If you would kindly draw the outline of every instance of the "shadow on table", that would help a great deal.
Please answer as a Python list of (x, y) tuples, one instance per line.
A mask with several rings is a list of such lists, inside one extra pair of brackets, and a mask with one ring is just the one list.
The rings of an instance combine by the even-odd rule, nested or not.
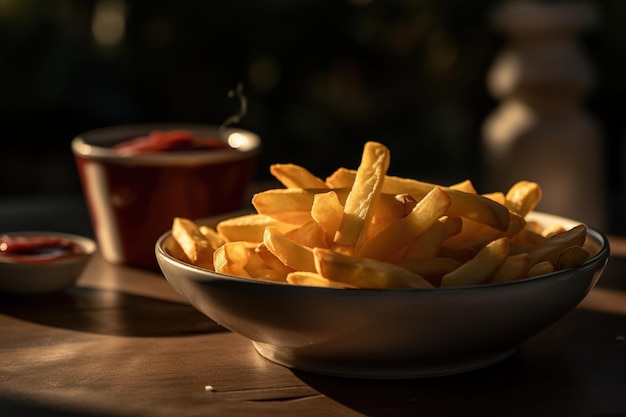
[(419, 379), (393, 380), (377, 380), (338, 378), (297, 371), (292, 372), (310, 387), (339, 403), (370, 417), (418, 415), (439, 416), (475, 415), (486, 416), (518, 416), (541, 415), (576, 417), (594, 415), (626, 415), (626, 397), (621, 386), (614, 381), (622, 380), (626, 372), (626, 346), (623, 338), (624, 316), (577, 309), (549, 328), (523, 342), (517, 352), (503, 361), (485, 368), (461, 374)]
[(73, 412), (66, 410), (54, 410), (47, 406), (39, 406), (35, 404), (27, 404), (13, 399), (0, 397), (0, 409), (5, 417), (56, 417), (104, 417), (104, 414), (89, 413)]
[[(441, 416), (504, 416), (551, 415), (578, 416), (581, 410), (575, 400), (563, 410), (563, 396), (577, 392), (577, 381), (571, 379), (563, 373), (551, 375), (547, 372), (540, 369), (530, 370), (532, 375), (524, 375), (529, 369), (523, 353), (518, 352), (502, 362), (483, 369), (455, 375), (418, 379), (394, 380), (377, 380), (336, 378), (299, 372), (294, 372), (303, 382), (328, 397), (364, 415), (371, 417), (386, 417), (416, 415)], [(558, 410), (554, 409), (556, 403), (560, 405)]]
[(98, 290), (82, 287), (74, 287), (61, 292), (44, 295), (21, 297), (4, 295), (0, 297), (0, 313), (43, 325), (85, 332), (130, 337), (164, 337), (194, 335), (225, 330), (189, 305), (133, 295), (109, 290)]

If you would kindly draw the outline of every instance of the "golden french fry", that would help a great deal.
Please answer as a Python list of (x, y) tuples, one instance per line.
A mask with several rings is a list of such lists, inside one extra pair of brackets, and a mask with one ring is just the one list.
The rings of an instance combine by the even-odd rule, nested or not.
[(490, 282), (503, 282), (517, 280), (526, 277), (530, 267), (530, 261), (527, 253), (521, 253), (508, 256), (504, 261), (500, 267), (496, 270), (491, 279)]
[(447, 188), (460, 191), (473, 194), (477, 194), (477, 192), (471, 180), (468, 179), (452, 185), (451, 185)]
[(199, 230), (205, 238), (209, 241), (210, 245), (214, 250), (226, 242), (223, 236), (211, 227), (204, 225), (200, 225)]
[(395, 265), (366, 258), (359, 258), (333, 251), (328, 249), (314, 248), (313, 251), (317, 273), (332, 281), (361, 288), (431, 288), (432, 286), (426, 279), (403, 268)]
[[(271, 253), (266, 256), (262, 255), (263, 250), (259, 250), (259, 246), (264, 246), (264, 244), (250, 244), (247, 248), (248, 254), (248, 258), (244, 268), (251, 278), (275, 282), (280, 282), (285, 283), (287, 274), (285, 271), (285, 267), (278, 260), (274, 258), (274, 262), (267, 262), (270, 258)], [(278, 266), (280, 264), (283, 266)]]
[(213, 260), (215, 272), (249, 278), (251, 277), (245, 268), (247, 264), (251, 254), (254, 250), (254, 246), (246, 242), (238, 241), (236, 242), (228, 242), (221, 246), (216, 251), (215, 249)]
[(407, 259), (415, 259), (432, 257), (436, 257), (440, 249), (443, 242), (448, 238), (461, 232), (463, 222), (461, 218), (457, 217), (442, 216), (434, 225), (416, 238), (408, 247), (402, 258)]
[(384, 230), (388, 228), (389, 226), (397, 221), (397, 219), (384, 217), (381, 218), (374, 216), (370, 224), (369, 225), (367, 233), (366, 240), (369, 240), (380, 233)]
[[(468, 218), (501, 230), (507, 230), (509, 225), (510, 217), (508, 208), (499, 203), (481, 195), (465, 192), (454, 189), (443, 187), (448, 193), (451, 199), (451, 204), (446, 215)], [(411, 179), (386, 175), (384, 181), (382, 194), (410, 194), (417, 200), (421, 199), (437, 185)], [(341, 167), (325, 180), (330, 187), (349, 187), (354, 180), (356, 172)]]
[(531, 266), (544, 261), (549, 261), (552, 265), (556, 265), (558, 257), (562, 251), (571, 246), (583, 246), (586, 238), (586, 227), (584, 224), (580, 224), (568, 230), (549, 236), (541, 243), (533, 248), (529, 253)]
[(268, 216), (261, 214), (248, 214), (223, 220), (216, 225), (216, 230), (225, 240), (230, 242), (239, 241), (255, 242), (259, 243), (263, 241), (263, 235), (264, 231), (267, 226), (273, 226), (283, 233), (297, 227), (291, 224), (285, 223)]
[(537, 183), (529, 181), (520, 181), (516, 183), (507, 191), (505, 205), (510, 210), (524, 217), (530, 212), (536, 208), (542, 196), (542, 191), (540, 187)]
[(486, 282), (498, 269), (509, 255), (510, 251), (510, 242), (508, 238), (504, 237), (493, 241), (488, 244), (473, 258), (462, 265), (454, 271), (443, 276), (441, 283), (442, 287), (466, 285), (476, 285)]
[(344, 188), (352, 188), (356, 174), (356, 170), (340, 167), (329, 176), (325, 179), (325, 183), (328, 187), (333, 189)]
[(275, 226), (269, 226), (265, 229), (263, 242), (269, 251), (273, 253), (281, 262), (290, 268), (299, 271), (316, 272), (312, 248), (307, 247), (299, 244), (291, 240), (277, 229)]
[(446, 234), (445, 238), (447, 239), (460, 233), (462, 229), (463, 224), (463, 220), (459, 217), (449, 216), (441, 217), (441, 221), (445, 224)]
[(328, 246), (325, 232), (321, 225), (314, 220), (310, 220), (299, 227), (285, 233), (286, 237), (298, 244), (312, 248), (317, 247), (327, 248)]
[(326, 248), (332, 242), (333, 238), (341, 223), (341, 220), (343, 216), (343, 206), (339, 201), (336, 191), (328, 191), (330, 192), (316, 194), (311, 209), (311, 217), (321, 226), (325, 233), (326, 237)]
[(450, 216), (455, 216), (467, 218), (503, 231), (508, 229), (510, 221), (510, 212), (506, 207), (496, 202), (481, 195), (462, 192), (455, 190), (448, 190), (451, 200), (451, 205), (447, 213)]
[(367, 230), (374, 212), (374, 208), (382, 190), (384, 180), (390, 161), (389, 149), (379, 143), (370, 141), (365, 144), (360, 164), (355, 176), (354, 182), (346, 200), (342, 220), (333, 240), (334, 249), (340, 251), (348, 253), (359, 252), (367, 234)]
[(511, 237), (515, 236), (524, 229), (525, 221), (521, 216), (511, 211), (509, 227), (506, 231), (502, 231), (478, 222), (467, 219), (463, 219), (463, 225), (462, 232), (445, 240), (442, 244), (442, 248), (444, 256), (450, 256), (459, 259), (459, 255), (453, 256), (452, 253), (463, 254), (467, 257), (472, 257), (477, 251), (488, 243), (503, 237)]
[[(320, 189), (310, 190), (305, 190), (297, 188), (288, 188), (286, 189), (274, 189), (256, 193), (252, 198), (251, 202), (257, 213), (261, 215), (265, 215), (281, 222), (298, 225), (303, 223), (312, 219), (311, 214), (311, 208), (314, 201), (315, 195), (319, 193)], [(322, 190), (324, 193), (328, 190)]]
[(172, 237), (176, 240), (188, 259), (194, 264), (198, 266), (213, 269), (213, 254), (214, 250), (209, 241), (201, 232), (196, 223), (189, 219), (180, 217), (174, 217), (172, 225)]
[(430, 227), (421, 234), (416, 237), (409, 245), (406, 252), (402, 256), (403, 259), (432, 258), (436, 256), (444, 239), (448, 236), (448, 229), (446, 224), (449, 218), (447, 216), (443, 216)]
[(558, 257), (555, 265), (556, 269), (565, 269), (570, 268), (576, 266), (580, 264), (589, 258), (590, 254), (587, 250), (580, 246), (572, 246), (565, 249), (560, 253)]
[(542, 236), (547, 237), (566, 231), (567, 229), (562, 225), (554, 224), (556, 225), (552, 225), (545, 228), (540, 229), (541, 233)]
[(301, 285), (315, 286), (320, 287), (343, 288), (356, 288), (356, 287), (343, 283), (336, 282), (328, 279), (324, 277), (319, 274), (312, 272), (295, 271), (289, 274), (286, 279), (288, 283), (292, 284)]
[(530, 228), (526, 227), (515, 235), (511, 237), (512, 244), (529, 247), (537, 245), (545, 241), (546, 237)]
[(506, 197), (504, 193), (502, 192), (491, 192), (493, 193), (489, 193), (483, 194), (484, 197), (494, 201), (502, 205), (505, 205), (506, 201)]
[(287, 275), (295, 270), (287, 266), (279, 259), (266, 247), (264, 243), (260, 243), (255, 249), (255, 251), (266, 267), (274, 271), (277, 278), (276, 280), (286, 281)]
[(173, 236), (172, 239), (167, 240), (165, 248), (168, 253), (175, 258), (187, 263), (192, 263), (191, 261), (184, 252), (180, 245)]
[[(402, 218), (410, 214), (415, 207), (419, 202), (409, 194), (403, 193), (405, 194), (395, 194), (394, 199), (398, 204), (394, 204), (391, 210), (393, 211), (391, 217), (398, 218)], [(383, 214), (378, 211), (375, 211), (375, 215), (382, 216)], [(385, 199), (386, 194), (381, 194), (381, 200)]]
[(272, 164), (270, 167), (270, 173), (287, 188), (328, 188), (324, 181), (314, 175), (304, 167), (294, 164)]
[(451, 202), (448, 194), (439, 187), (435, 187), (419, 202), (408, 216), (398, 220), (364, 243), (360, 251), (357, 252), (358, 256), (368, 258), (379, 260), (386, 260), (390, 258), (392, 254), (396, 252), (409, 243), (418, 236), (422, 234), (442, 217), (450, 205)]
[(549, 261), (541, 261), (531, 266), (527, 273), (528, 277), (534, 277), (551, 273), (555, 271), (554, 265)]
[(452, 247), (464, 244), (468, 242), (476, 242), (476, 239), (473, 239), (473, 236), (477, 234), (483, 227), (483, 224), (466, 218), (461, 218), (461, 227), (459, 232), (451, 235), (447, 237), (442, 243), (442, 247)]

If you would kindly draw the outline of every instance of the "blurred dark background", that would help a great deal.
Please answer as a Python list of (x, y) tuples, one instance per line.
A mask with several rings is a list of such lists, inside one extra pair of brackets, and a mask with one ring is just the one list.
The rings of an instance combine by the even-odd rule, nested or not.
[[(357, 167), (364, 140), (378, 140), (392, 149), (391, 175), (409, 175), (423, 180), (450, 183), (469, 178), (480, 188), (480, 127), (497, 103), (486, 89), (486, 73), (506, 41), (487, 21), (498, 1), (432, 0), (231, 0), (227, 1), (111, 0), (0, 0), (0, 111), (2, 126), (0, 177), (0, 209), (3, 203), (39, 198), (75, 198), (81, 194), (70, 148), (70, 140), (81, 131), (104, 126), (140, 122), (202, 122), (219, 124), (238, 111), (238, 102), (226, 94), (241, 82), (248, 100), (248, 113), (237, 126), (258, 132), (265, 141), (257, 175), (259, 179), (269, 179), (268, 164), (276, 162), (297, 162), (323, 178), (339, 166)], [(606, 164), (612, 214), (611, 231), (623, 232), (620, 218), (624, 171), (622, 158), (625, 123), (622, 104), (626, 96), (626, 33), (623, 29), (626, 3), (621, 0), (595, 0), (600, 23), (579, 38), (595, 70), (597, 85), (584, 104), (603, 127), (608, 154)]]

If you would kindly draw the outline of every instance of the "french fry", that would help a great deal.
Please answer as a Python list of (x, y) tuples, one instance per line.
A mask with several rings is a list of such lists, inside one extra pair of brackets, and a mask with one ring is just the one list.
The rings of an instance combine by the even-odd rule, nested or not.
[(200, 225), (199, 230), (202, 234), (209, 242), (210, 246), (215, 250), (216, 249), (223, 244), (227, 242), (226, 241), (223, 236), (219, 233), (213, 228), (205, 225)]
[(472, 238), (482, 229), (484, 225), (478, 222), (465, 218), (461, 218), (461, 225), (460, 229), (457, 233), (447, 237), (441, 244), (442, 247), (452, 247), (460, 245), (471, 241), (475, 241), (477, 240)]
[(542, 261), (535, 264), (531, 266), (527, 273), (528, 277), (534, 277), (551, 273), (555, 271), (555, 267), (551, 262), (546, 260), (547, 261)]
[(525, 225), (525, 219), (515, 213), (511, 212), (509, 226), (506, 231), (498, 230), (486, 225), (468, 219), (464, 219), (462, 232), (443, 242), (441, 255), (448, 256), (458, 259), (468, 259), (474, 256), (476, 252), (488, 243), (503, 237), (511, 237), (515, 236), (523, 230)]
[(321, 225), (314, 220), (310, 220), (299, 227), (285, 233), (286, 237), (298, 244), (312, 248), (317, 247), (327, 248), (328, 246), (325, 232)]
[(196, 223), (189, 219), (180, 217), (174, 217), (172, 225), (172, 235), (179, 245), (181, 249), (192, 263), (205, 268), (213, 269), (213, 255), (214, 249), (209, 241), (201, 232)]
[(498, 270), (510, 253), (510, 243), (509, 239), (505, 237), (493, 241), (488, 244), (473, 258), (463, 264), (454, 271), (443, 276), (441, 283), (441, 287), (469, 285), (475, 285), (484, 283)]
[(555, 267), (560, 270), (561, 269), (566, 269), (571, 268), (580, 264), (589, 258), (590, 254), (587, 250), (580, 246), (570, 246), (562, 251), (559, 255), (556, 261)]
[(520, 279), (526, 277), (530, 268), (530, 261), (527, 253), (521, 253), (508, 256), (504, 261), (500, 267), (496, 270), (491, 279), (490, 282), (505, 282)]
[(511, 237), (512, 244), (525, 247), (527, 250), (532, 247), (544, 242), (546, 238), (542, 234), (535, 231), (527, 227), (526, 227), (515, 235)]
[(304, 285), (321, 287), (340, 288), (356, 288), (356, 287), (343, 283), (336, 282), (328, 279), (314, 272), (309, 272), (297, 271), (291, 273), (287, 276), (286, 281), (291, 284), (300, 285)]
[(504, 203), (507, 208), (523, 217), (536, 208), (542, 196), (542, 191), (540, 187), (537, 183), (529, 181), (519, 181), (510, 188), (506, 194)]
[(370, 141), (365, 144), (361, 161), (350, 192), (347, 197), (341, 223), (334, 237), (333, 246), (335, 250), (350, 254), (359, 252), (367, 234), (367, 229), (371, 221), (378, 198), (382, 190), (384, 180), (390, 161), (389, 151), (384, 145)]
[(584, 224), (580, 224), (566, 231), (551, 235), (546, 240), (535, 247), (529, 252), (530, 262), (532, 266), (543, 261), (548, 261), (553, 265), (555, 265), (561, 252), (571, 246), (581, 246), (584, 244), (586, 237), (586, 227)]
[(566, 231), (565, 227), (562, 225), (552, 225), (550, 226), (545, 228), (541, 228), (539, 229), (542, 236), (547, 237)]
[(273, 259), (275, 262), (270, 261), (272, 258), (268, 255), (262, 250), (259, 250), (259, 246), (263, 248), (264, 244), (250, 244), (246, 247), (248, 254), (248, 259), (244, 266), (244, 270), (248, 273), (251, 278), (268, 281), (285, 283), (288, 272), (285, 271), (286, 267), (279, 261), (275, 258)]
[[(182, 261), (186, 263), (193, 264), (193, 263), (187, 256), (184, 252), (180, 245), (175, 238), (170, 239), (166, 242), (165, 249), (171, 256)], [(212, 268), (207, 268), (210, 269)]]
[(361, 288), (431, 288), (432, 286), (426, 279), (401, 267), (387, 263), (365, 258), (360, 258), (321, 248), (314, 248), (313, 251), (317, 273), (330, 280), (344, 284)]
[(311, 214), (311, 209), (314, 201), (315, 195), (321, 192), (325, 192), (328, 190), (305, 190), (297, 188), (288, 188), (286, 189), (276, 189), (264, 191), (256, 194), (252, 197), (252, 204), (258, 214), (267, 216), (271, 218), (285, 223), (299, 225), (312, 219)]
[(273, 254), (285, 265), (295, 270), (309, 272), (316, 272), (312, 249), (294, 242), (282, 233), (274, 226), (268, 226), (264, 233), (263, 242), (269, 251)]
[(272, 164), (270, 167), (270, 173), (287, 188), (328, 188), (324, 181), (314, 175), (304, 167), (294, 164)]
[[(437, 254), (443, 241), (450, 233), (448, 224), (449, 216), (442, 216), (430, 227), (412, 241), (409, 245), (406, 252), (402, 256), (403, 259), (408, 259), (431, 258), (436, 257)], [(458, 224), (458, 229), (460, 232), (461, 222), (460, 218), (452, 218), (459, 221), (450, 221)]]
[(328, 247), (334, 238), (334, 236), (340, 225), (343, 215), (343, 206), (339, 201), (336, 191), (330, 191), (326, 193), (320, 193), (315, 195), (313, 204), (311, 208), (311, 217), (321, 226), (325, 233), (326, 239), (326, 245), (323, 247)]
[(263, 234), (266, 227), (273, 226), (282, 232), (286, 232), (298, 226), (279, 221), (272, 217), (261, 214), (248, 214), (223, 220), (217, 224), (216, 229), (219, 234), (228, 242), (234, 241), (263, 242)]
[(219, 247), (214, 253), (213, 261), (214, 265), (214, 270), (219, 273), (238, 276), (241, 277), (251, 278), (250, 274), (245, 269), (251, 254), (255, 247), (246, 242), (238, 241), (236, 242), (228, 242)]
[(266, 267), (274, 271), (277, 281), (285, 281), (289, 273), (295, 272), (294, 269), (287, 266), (279, 259), (266, 247), (264, 243), (260, 243), (255, 249), (255, 251)]
[[(398, 203), (393, 205), (391, 209), (392, 213), (391, 217), (396, 218), (401, 218), (405, 217), (410, 214), (418, 203), (418, 201), (409, 194), (404, 193), (402, 194), (396, 194), (393, 199)], [(375, 215), (384, 216), (381, 212), (375, 210)], [(381, 200), (385, 198), (386, 194), (381, 194)]]
[(451, 189), (460, 191), (473, 194), (477, 194), (477, 192), (472, 182), (468, 179), (455, 184), (450, 185), (449, 188)]
[(398, 220), (363, 244), (362, 248), (357, 252), (357, 256), (380, 260), (386, 260), (390, 259), (391, 255), (409, 243), (427, 230), (442, 217), (450, 205), (451, 201), (447, 193), (439, 187), (435, 187), (419, 202), (408, 216)]
[(506, 197), (504, 193), (502, 192), (491, 192), (493, 193), (489, 193), (483, 194), (484, 197), (494, 201), (502, 205), (505, 205), (506, 201)]

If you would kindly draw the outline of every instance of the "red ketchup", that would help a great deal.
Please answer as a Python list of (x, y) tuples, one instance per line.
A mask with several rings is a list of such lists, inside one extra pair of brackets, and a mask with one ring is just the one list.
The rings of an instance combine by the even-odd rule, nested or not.
[(192, 133), (185, 130), (171, 130), (169, 131), (154, 131), (145, 136), (132, 139), (117, 144), (112, 148), (119, 154), (125, 156), (130, 156), (145, 153), (149, 153), (180, 150), (209, 149), (232, 149), (227, 143), (216, 138), (196, 138)]
[(0, 260), (5, 259), (18, 262), (33, 263), (43, 263), (85, 254), (84, 250), (81, 246), (66, 238), (42, 235), (38, 236), (9, 236), (5, 235), (0, 237)]

